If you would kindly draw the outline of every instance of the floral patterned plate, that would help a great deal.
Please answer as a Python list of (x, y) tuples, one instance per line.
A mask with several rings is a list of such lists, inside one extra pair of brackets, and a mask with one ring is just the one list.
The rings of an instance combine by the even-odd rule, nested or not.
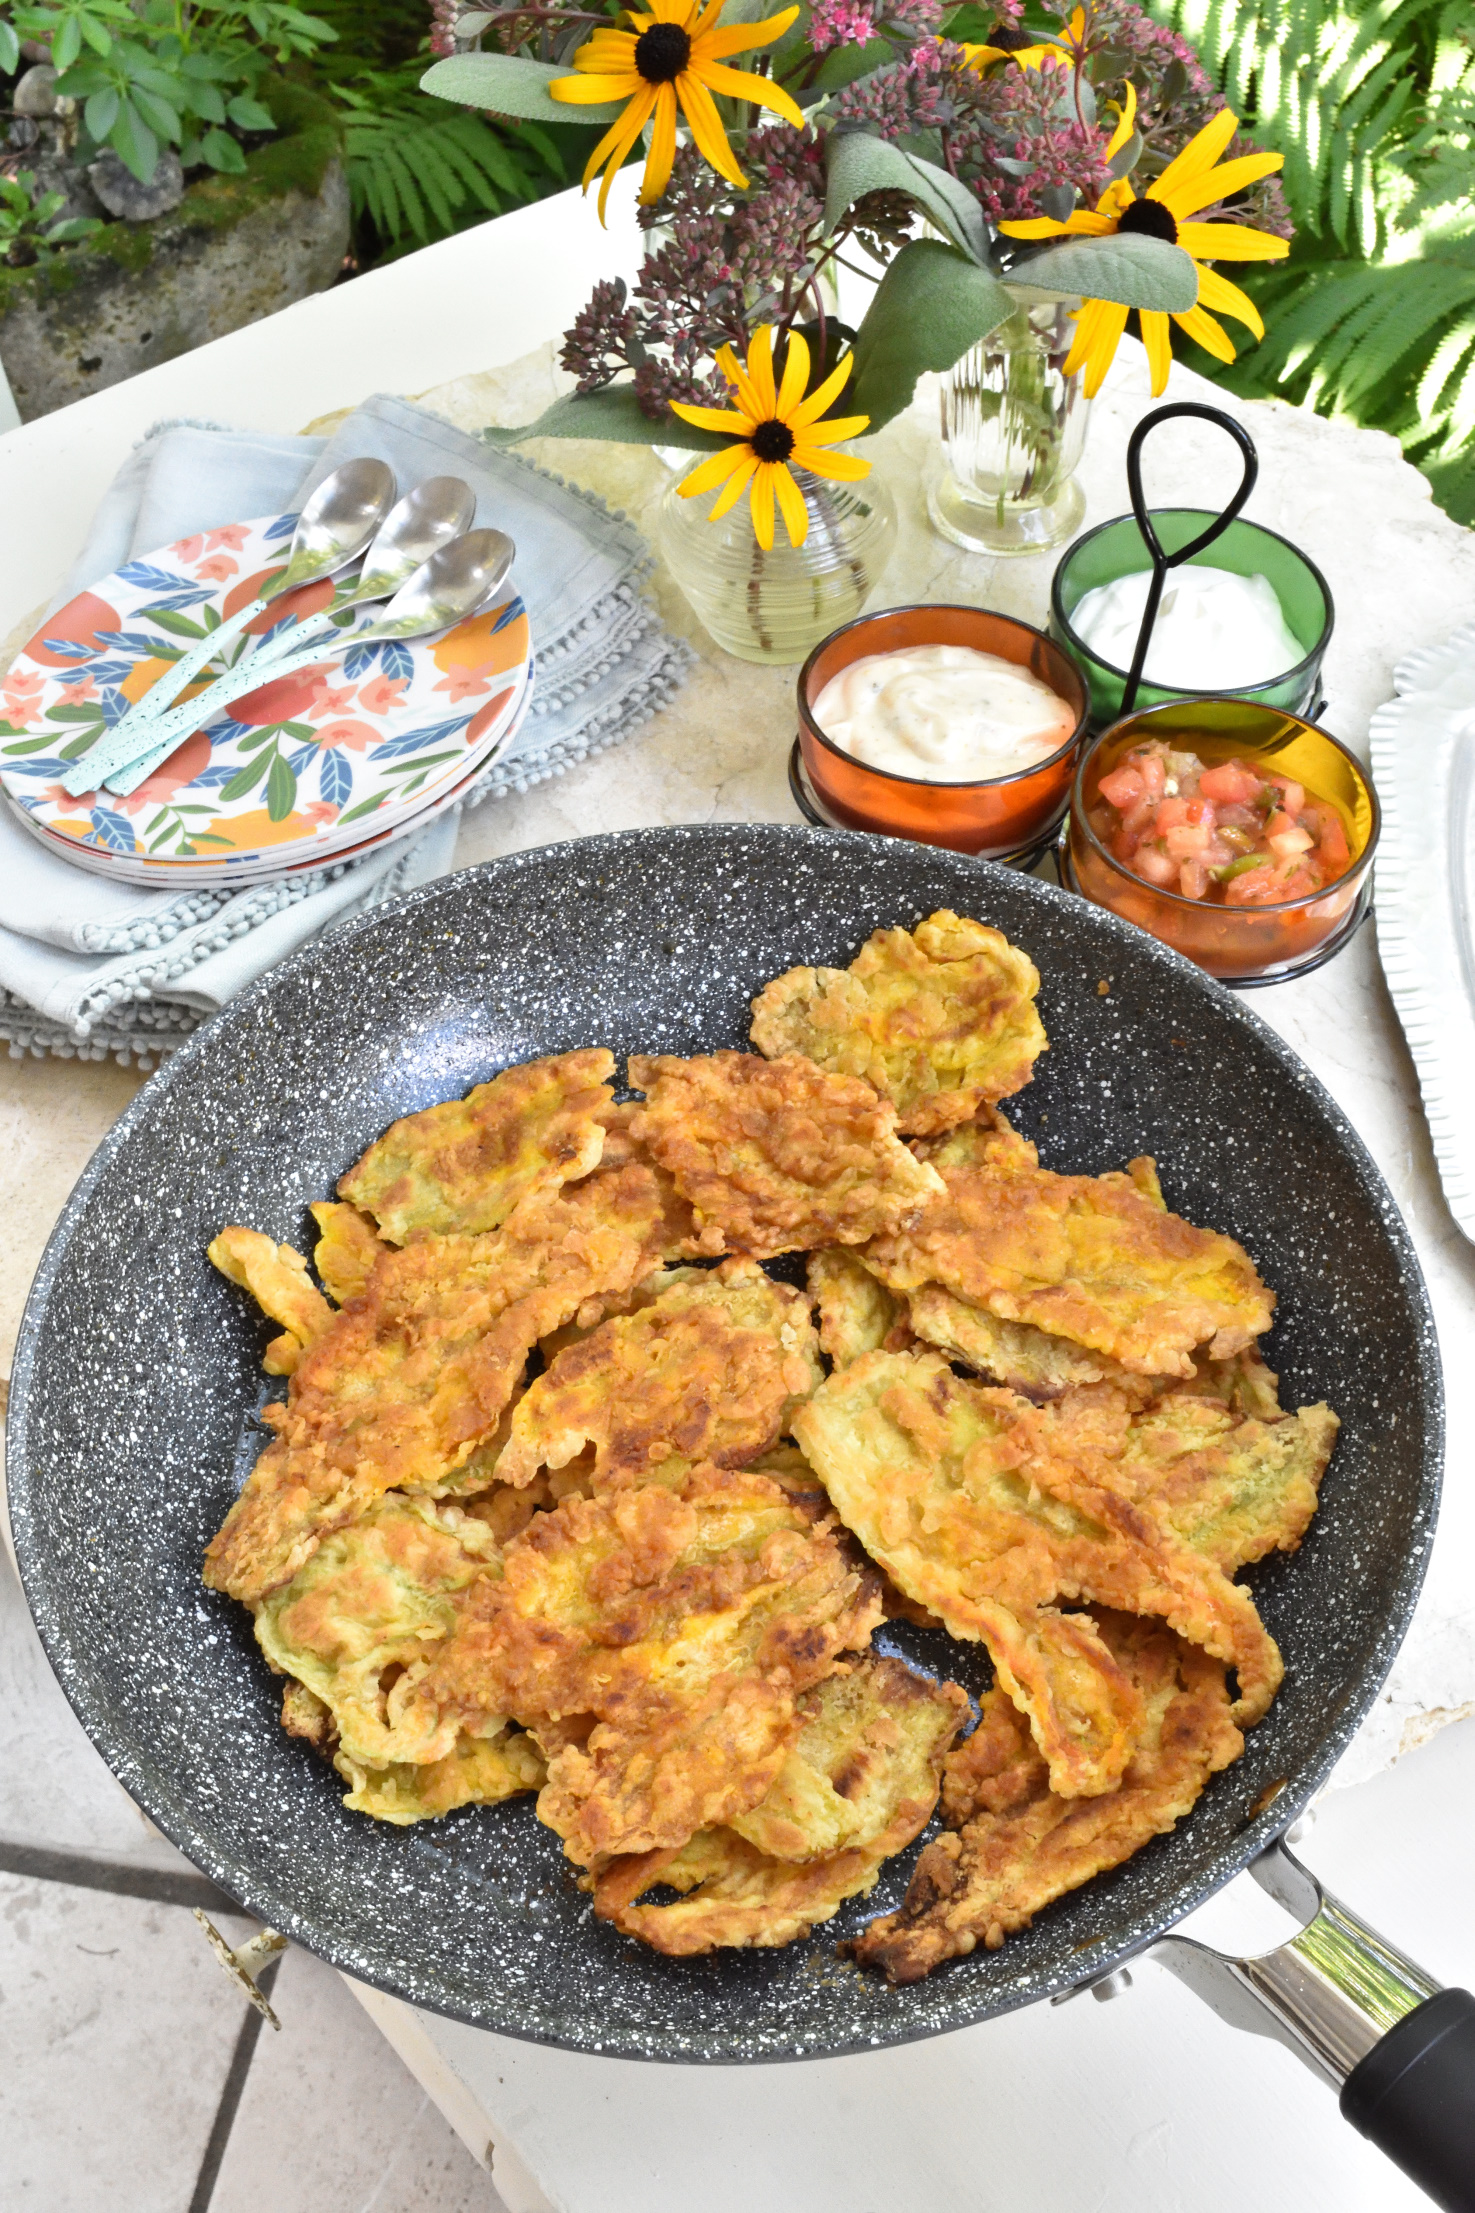
[[(426, 800), (464, 780), (470, 762), (517, 710), (531, 660), (527, 614), (517, 597), (426, 642), (352, 645), (352, 629), (373, 619), (367, 610), (345, 613), (343, 642), (325, 641), (323, 661), (297, 674), (267, 681), (182, 743), (132, 795), (64, 793), (58, 779), (193, 641), (264, 589), (282, 568), (296, 518), (287, 514), (201, 533), (126, 565), (50, 617), (19, 655), (0, 688), (0, 785), (39, 828), (100, 856), (113, 855), (168, 876), (190, 861), (271, 862), (275, 873), (305, 857), (290, 848), (311, 839), (315, 861), (342, 832), (375, 832), (422, 810)], [(326, 579), (293, 594), (255, 620), (234, 653), (332, 606), (335, 587)]]
[(279, 849), (247, 861), (179, 863), (167, 874), (144, 856), (128, 856), (53, 835), (5, 792), (0, 797), (31, 834), (58, 856), (88, 873), (177, 893), (187, 888), (232, 891), (269, 880), (277, 880), (350, 864), (383, 847), (421, 832), (437, 817), (463, 801), (488, 765), (515, 739), (531, 703), (532, 683), (528, 680), (505, 729), (477, 755), (460, 782), (431, 796), (403, 819), (360, 839), (351, 831), (335, 844)]

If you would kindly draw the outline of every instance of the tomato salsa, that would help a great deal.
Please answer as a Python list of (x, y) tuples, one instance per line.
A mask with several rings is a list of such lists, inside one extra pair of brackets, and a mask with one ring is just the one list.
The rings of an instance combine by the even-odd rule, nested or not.
[(1283, 773), (1234, 756), (1208, 767), (1195, 753), (1175, 750), (1164, 740), (1154, 740), (1129, 750), (1099, 782), (1097, 802), (1087, 810), (1093, 831), (1117, 861), (1149, 883), (1197, 901), (1233, 907), (1265, 906), (1312, 896), (1344, 874), (1352, 862), (1347, 830), (1338, 809)]

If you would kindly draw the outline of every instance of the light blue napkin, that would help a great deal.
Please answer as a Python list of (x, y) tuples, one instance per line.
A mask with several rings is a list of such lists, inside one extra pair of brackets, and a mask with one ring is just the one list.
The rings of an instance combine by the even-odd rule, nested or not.
[[(537, 669), (535, 700), (511, 751), (490, 766), (464, 805), (523, 790), (621, 741), (672, 697), (692, 664), (688, 647), (664, 634), (640, 584), (651, 563), (640, 533), (598, 501), (402, 400), (381, 396), (364, 403), (329, 439), (276, 437), (207, 424), (161, 424), (128, 458), (97, 512), (86, 546), (51, 611), (132, 558), (188, 535), (252, 516), (292, 511), (323, 476), (350, 455), (374, 455), (393, 466), (402, 492), (430, 474), (456, 473), (477, 492), (477, 522), (506, 529), (519, 547), (513, 580), (528, 608)], [(450, 811), (419, 836), (361, 861), (232, 893), (152, 891), (95, 877), (52, 855), (0, 806), (0, 1036), (18, 1051), (151, 1061), (258, 974), (321, 930), (451, 868), (460, 809)]]

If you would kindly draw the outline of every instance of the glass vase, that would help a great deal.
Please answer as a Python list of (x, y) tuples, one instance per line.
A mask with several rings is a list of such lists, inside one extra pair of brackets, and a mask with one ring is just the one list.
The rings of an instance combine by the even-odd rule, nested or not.
[[(710, 520), (718, 491), (682, 498), (675, 478), (664, 494), (657, 525), (658, 544), (677, 584), (716, 643), (737, 659), (768, 664), (798, 663), (829, 632), (858, 615), (886, 567), (897, 533), (896, 509), (890, 492), (874, 471), (858, 483), (839, 483), (796, 469), (793, 473), (809, 514), (809, 532), (802, 546), (791, 545), (781, 516), (775, 515), (775, 545), (766, 551), (756, 542), (746, 493), (717, 523)], [(686, 474), (701, 457), (685, 454)]]
[(1085, 498), (1072, 476), (1083, 450), (1089, 409), (1079, 374), (1065, 377), (1063, 366), (1074, 332), (1070, 309), (1053, 303), (1022, 307), (956, 363), (944, 378), (940, 400), (944, 472), (928, 493), (928, 508), (934, 526), (943, 537), (967, 549), (994, 554), (1030, 554), (1065, 542), (1075, 533), (1085, 512)]

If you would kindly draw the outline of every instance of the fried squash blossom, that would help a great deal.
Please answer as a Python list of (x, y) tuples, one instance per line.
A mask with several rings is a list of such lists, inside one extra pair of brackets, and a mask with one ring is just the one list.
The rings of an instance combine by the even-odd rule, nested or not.
[[(753, 1000), (752, 1052), (630, 1055), (622, 1096), (614, 1054), (597, 1045), (502, 1069), (461, 1099), (432, 1101), (378, 1133), (332, 1194), (310, 1199), (315, 1246), (301, 1253), (271, 1228), (225, 1224), (210, 1246), (223, 1310), (244, 1291), (269, 1322), (262, 1366), (286, 1388), (260, 1415), (270, 1437), (206, 1553), (205, 1582), (250, 1609), (263, 1661), (282, 1683), (282, 1726), (338, 1775), (349, 1816), (404, 1826), (528, 1796), (600, 1920), (672, 1957), (790, 1944), (849, 1907), (855, 1961), (904, 1984), (1025, 1927), (1039, 1910), (1183, 1820), (1275, 1698), (1283, 1662), (1239, 1573), (1305, 1536), (1338, 1434), (1327, 1406), (1285, 1411), (1259, 1349), (1275, 1299), (1236, 1240), (1170, 1210), (1150, 1158), (1086, 1171), (1090, 1131), (1051, 1130), (1065, 1167), (1048, 1166), (1004, 1113), (1046, 1048), (1034, 963), (992, 926), (946, 911), (876, 932), (846, 967), (794, 967)], [(887, 1617), (916, 1622), (993, 1663), (982, 1702), (876, 1645)], [(898, 1909), (864, 1924), (852, 1908), (929, 1828)]]

